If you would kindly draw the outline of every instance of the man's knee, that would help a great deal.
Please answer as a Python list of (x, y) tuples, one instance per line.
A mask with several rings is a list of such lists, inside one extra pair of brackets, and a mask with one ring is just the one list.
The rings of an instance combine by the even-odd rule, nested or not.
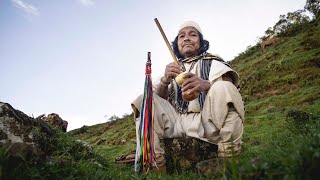
[(143, 98), (143, 94), (142, 94), (138, 96), (131, 104), (132, 109), (134, 113), (134, 117), (135, 119), (139, 117), (141, 109)]
[(211, 97), (217, 99), (224, 99), (228, 102), (239, 101), (242, 99), (239, 91), (236, 86), (232, 83), (228, 81), (216, 81), (211, 87), (207, 93), (207, 97)]
[(218, 81), (214, 83), (209, 90), (209, 94), (210, 92), (213, 93), (217, 92), (219, 93), (224, 92), (226, 89), (231, 90), (236, 90), (237, 92), (237, 89), (235, 85), (229, 81)]

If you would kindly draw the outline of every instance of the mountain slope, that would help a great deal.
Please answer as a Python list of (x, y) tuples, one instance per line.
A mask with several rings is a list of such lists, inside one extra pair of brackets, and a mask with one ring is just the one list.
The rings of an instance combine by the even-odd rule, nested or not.
[[(245, 103), (246, 112), (245, 119), (245, 130), (243, 138), (243, 150), (240, 156), (240, 163), (252, 162), (252, 159), (259, 160), (261, 159), (270, 160), (272, 165), (266, 167), (282, 170), (281, 162), (291, 162), (294, 164), (303, 157), (297, 156), (289, 160), (285, 159), (274, 166), (273, 162), (279, 162), (282, 157), (283, 151), (292, 148), (300, 152), (300, 150), (293, 146), (302, 142), (308, 147), (308, 143), (314, 144), (313, 137), (309, 134), (310, 126), (312, 126), (311, 130), (318, 134), (320, 130), (319, 126), (311, 125), (308, 120), (314, 119), (318, 120), (320, 116), (320, 24), (318, 20), (302, 24), (298, 31), (293, 34), (282, 37), (282, 41), (268, 47), (262, 51), (258, 45), (249, 48), (230, 63), (240, 76), (241, 93)], [(86, 126), (70, 132), (71, 135), (88, 142), (92, 144), (96, 150), (103, 154), (108, 154), (108, 158), (111, 160), (118, 155), (129, 152), (135, 149), (135, 127), (132, 114), (115, 121), (88, 127)], [(258, 170), (254, 167), (248, 173), (250, 177)], [(296, 169), (292, 168), (287, 168), (287, 173), (291, 173)], [(320, 153), (317, 148), (310, 153)], [(132, 169), (124, 171), (130, 174)], [(240, 170), (235, 172), (242, 173), (245, 171)], [(317, 168), (319, 164), (315, 164)], [(258, 173), (257, 176), (262, 175)]]
[(268, 152), (275, 147), (274, 141), (280, 137), (286, 136), (284, 129), (288, 128), (287, 127), (286, 117), (289, 111), (301, 111), (320, 115), (320, 26), (319, 20), (306, 24), (299, 34), (289, 37), (282, 37), (283, 41), (268, 47), (263, 52), (257, 45), (248, 49), (233, 60), (231, 63), (233, 67), (240, 75), (241, 92), (246, 105), (246, 116), (244, 140), (244, 156), (248, 158), (253, 158), (259, 156), (269, 156)]

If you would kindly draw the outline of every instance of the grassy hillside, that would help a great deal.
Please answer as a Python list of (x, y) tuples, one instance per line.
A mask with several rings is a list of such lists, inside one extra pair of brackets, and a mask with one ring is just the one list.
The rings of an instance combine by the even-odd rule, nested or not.
[[(320, 131), (319, 124), (313, 122), (319, 121), (320, 113), (320, 24), (318, 20), (307, 24), (303, 24), (296, 33), (282, 37), (283, 41), (268, 47), (263, 51), (257, 46), (250, 47), (231, 62), (232, 66), (240, 75), (241, 92), (245, 102), (246, 113), (243, 151), (239, 159), (239, 164), (229, 166), (222, 173), (222, 177), (232, 174), (239, 178), (244, 177), (287, 177), (286, 172), (295, 178), (302, 174), (291, 173), (304, 168), (302, 172), (308, 172), (315, 173), (314, 168), (319, 168), (320, 144), (318, 135)], [(70, 134), (93, 145), (95, 150), (111, 161), (118, 155), (129, 152), (135, 149), (135, 129), (132, 114), (115, 121), (78, 129), (70, 132)], [(118, 176), (130, 177), (133, 167), (113, 166), (112, 173)], [(174, 178), (186, 178), (183, 174)], [(189, 173), (188, 178), (196, 176)]]
[(320, 115), (320, 25), (318, 21), (306, 24), (299, 34), (289, 37), (282, 37), (283, 41), (267, 48), (263, 51), (257, 46), (251, 47), (234, 59), (231, 63), (234, 68), (240, 75), (241, 92), (246, 105), (246, 116), (244, 140), (244, 151), (242, 155), (244, 159), (256, 157), (270, 157), (270, 152), (276, 146), (275, 142), (280, 138), (280, 143), (288, 143), (287, 128), (288, 124), (286, 120), (289, 112), (305, 112)]
[(135, 141), (136, 137), (135, 128), (135, 124), (133, 118), (133, 114), (122, 117), (123, 118), (106, 123), (94, 125), (95, 126), (83, 126), (82, 128), (71, 131), (69, 133), (74, 136), (89, 143), (95, 147), (99, 152), (104, 153), (110, 154), (112, 155), (107, 157), (111, 160), (113, 160), (115, 156), (129, 152), (135, 150)]

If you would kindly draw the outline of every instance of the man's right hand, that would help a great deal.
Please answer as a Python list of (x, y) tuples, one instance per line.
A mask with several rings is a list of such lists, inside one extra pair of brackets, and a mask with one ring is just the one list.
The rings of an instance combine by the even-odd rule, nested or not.
[(176, 76), (182, 72), (183, 72), (180, 66), (176, 64), (173, 62), (171, 63), (166, 66), (165, 73), (163, 79), (163, 81), (166, 81), (167, 83), (171, 82), (172, 79), (176, 77)]

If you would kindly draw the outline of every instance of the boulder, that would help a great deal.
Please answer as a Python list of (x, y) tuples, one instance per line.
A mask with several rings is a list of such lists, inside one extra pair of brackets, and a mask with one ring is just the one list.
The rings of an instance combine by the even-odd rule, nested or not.
[(36, 118), (37, 119), (38, 119), (51, 124), (56, 128), (60, 128), (62, 131), (66, 132), (68, 124), (68, 122), (62, 119), (59, 115), (55, 113), (50, 113), (52, 114), (48, 114), (47, 118), (44, 113)]
[[(76, 161), (81, 161), (82, 159), (86, 159), (100, 167), (105, 166), (107, 164), (104, 159), (97, 158), (93, 151), (92, 147), (87, 143), (80, 141), (76, 141), (67, 137), (68, 135), (60, 130), (54, 128), (54, 123), (44, 121), (44, 115), (35, 119), (26, 115), (22, 112), (13, 108), (10, 104), (0, 102), (0, 174), (0, 179), (56, 179), (51, 177), (56, 177), (55, 170), (56, 168), (61, 169), (64, 167), (68, 167)], [(55, 122), (56, 118), (61, 122), (58, 115), (51, 115), (47, 120)], [(45, 171), (49, 168), (48, 173)], [(60, 127), (61, 123), (57, 125)], [(60, 170), (56, 172), (62, 172)], [(51, 169), (50, 167), (55, 167)]]
[(28, 116), (22, 112), (13, 108), (10, 104), (6, 103), (0, 102), (0, 144), (11, 143), (25, 143), (34, 147), (37, 146), (37, 135), (38, 129), (49, 136), (53, 134), (52, 129), (44, 122), (39, 121), (32, 118)]
[(215, 163), (217, 156), (217, 152), (218, 148), (217, 145), (211, 144), (202, 140), (191, 137), (185, 137), (183, 138), (169, 138), (161, 139), (165, 149), (166, 167), (167, 173), (171, 174), (177, 172), (175, 173), (180, 173), (183, 171), (190, 171), (197, 172), (202, 174), (204, 170), (202, 169), (208, 167), (203, 165), (209, 163)]

